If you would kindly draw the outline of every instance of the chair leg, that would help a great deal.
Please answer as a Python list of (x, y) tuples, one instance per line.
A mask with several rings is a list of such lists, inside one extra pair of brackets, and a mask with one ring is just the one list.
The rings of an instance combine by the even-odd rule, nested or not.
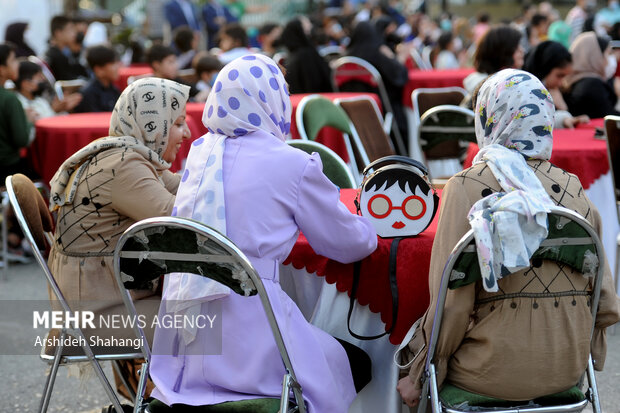
[(132, 387), (127, 380), (126, 375), (127, 371), (126, 373), (121, 367), (118, 360), (113, 360), (112, 363), (113, 367), (127, 391), (132, 400), (135, 401), (136, 399), (136, 393), (134, 392)]
[(288, 411), (289, 399), (290, 388), (291, 378), (289, 374), (288, 373), (284, 375), (283, 381), (282, 392), (281, 397), (280, 412), (286, 412)]
[(146, 382), (148, 375), (148, 361), (145, 361), (142, 365), (139, 373), (140, 376), (137, 388), (137, 396), (134, 403), (134, 413), (141, 413), (146, 410), (146, 406), (144, 403), (144, 393), (146, 386)]
[(50, 401), (53, 388), (60, 363), (62, 355), (64, 339), (66, 335), (66, 331), (63, 329), (59, 337), (59, 345), (57, 346), (52, 367), (47, 377), (46, 382), (40, 404), (39, 412), (44, 413), (46, 412)]
[(2, 194), (2, 223), (1, 227), (2, 245), (2, 277), (0, 277), (4, 280), (8, 279), (9, 262), (8, 243), (8, 210), (9, 204), (8, 195), (5, 191)]
[(588, 361), (587, 376), (588, 374), (589, 389), (590, 397), (592, 405), (593, 413), (602, 413), (598, 391), (598, 388), (595, 375), (591, 354)]

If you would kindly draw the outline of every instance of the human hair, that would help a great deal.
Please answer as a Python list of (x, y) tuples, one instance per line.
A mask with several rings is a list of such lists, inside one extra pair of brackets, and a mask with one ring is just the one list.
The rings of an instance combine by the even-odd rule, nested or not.
[(118, 61), (118, 56), (115, 50), (109, 46), (101, 45), (97, 45), (91, 47), (87, 49), (86, 54), (86, 59), (91, 69), (104, 66), (107, 64), (112, 63)]
[(52, 37), (54, 36), (57, 31), (62, 31), (68, 24), (73, 23), (71, 19), (65, 16), (61, 15), (56, 15), (51, 19), (50, 26), (50, 30)]
[(180, 26), (174, 30), (173, 37), (175, 45), (179, 51), (183, 53), (188, 51), (192, 49), (192, 43), (194, 39), (194, 33), (189, 26)]
[(277, 24), (272, 22), (269, 22), (264, 24), (259, 28), (258, 33), (259, 36), (264, 35), (266, 35), (270, 33), (276, 28), (280, 25)]
[(522, 35), (520, 31), (510, 26), (502, 24), (491, 28), (481, 39), (476, 50), (474, 58), (474, 66), (478, 72), (492, 74), (504, 68), (510, 67), (514, 64), (513, 55), (519, 46), (520, 40)]
[(146, 55), (146, 59), (148, 64), (152, 66), (156, 62), (161, 62), (167, 57), (171, 55), (175, 55), (174, 51), (170, 47), (159, 44), (155, 44), (147, 50)]
[(403, 192), (408, 192), (407, 183), (412, 193), (415, 193), (416, 189), (419, 187), (426, 196), (430, 189), (427, 183), (421, 176), (414, 172), (406, 169), (399, 169), (397, 173), (385, 172), (376, 174), (370, 178), (364, 187), (364, 191), (367, 192), (374, 189), (381, 189), (387, 183), (384, 189), (387, 189), (397, 183)]
[(477, 21), (480, 23), (488, 23), (490, 18), (489, 14), (486, 12), (479, 12), (478, 16), (477, 17)]
[(216, 56), (211, 55), (205, 52), (206, 53), (202, 54), (195, 59), (193, 66), (197, 76), (200, 77), (202, 73), (209, 72), (218, 71), (222, 69), (223, 65)]
[(19, 63), (18, 76), (14, 82), (17, 90), (21, 90), (21, 84), (25, 81), (32, 80), (34, 76), (38, 73), (42, 72), (41, 67), (37, 64), (26, 59), (20, 59)]
[(6, 43), (0, 43), (0, 66), (5, 66), (7, 65), (7, 61), (11, 53), (15, 53), (16, 49), (15, 45), (13, 43), (9, 42), (4, 42)]
[(239, 47), (248, 47), (248, 37), (246, 31), (240, 24), (236, 23), (230, 23), (222, 27), (220, 34), (220, 36), (223, 34), (231, 38), (237, 42)]
[(531, 19), (531, 26), (534, 27), (535, 27), (539, 25), (544, 22), (548, 21), (548, 17), (546, 15), (540, 14), (536, 13), (538, 14), (534, 14)]
[(440, 51), (446, 50), (453, 39), (453, 35), (452, 32), (448, 31), (444, 31), (439, 37), (437, 41), (437, 46)]

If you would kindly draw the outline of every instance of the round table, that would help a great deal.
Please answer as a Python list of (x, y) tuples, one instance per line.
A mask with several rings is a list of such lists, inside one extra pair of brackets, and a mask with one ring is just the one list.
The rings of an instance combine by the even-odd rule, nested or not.
[(147, 74), (153, 72), (152, 68), (148, 65), (143, 65), (135, 65), (127, 66), (119, 68), (119, 77), (116, 81), (115, 84), (121, 92), (127, 87), (129, 77), (133, 76), (137, 76)]
[[(98, 138), (108, 136), (110, 120), (112, 112), (96, 112), (90, 113), (71, 114), (40, 119), (36, 123), (36, 137), (28, 150), (28, 154), (35, 170), (47, 184), (64, 161), (80, 149)], [(192, 139), (184, 141), (171, 168), (173, 172), (181, 169), (190, 147), (192, 140), (199, 136), (196, 130), (194, 119), (188, 115), (187, 121), (192, 135)]]

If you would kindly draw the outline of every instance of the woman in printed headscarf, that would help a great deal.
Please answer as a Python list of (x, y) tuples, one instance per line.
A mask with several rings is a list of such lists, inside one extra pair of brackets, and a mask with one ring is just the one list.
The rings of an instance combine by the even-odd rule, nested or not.
[[(323, 174), (320, 158), (295, 149), (285, 143), (291, 120), (291, 105), (284, 77), (274, 61), (265, 56), (256, 54), (236, 59), (221, 70), (205, 106), (203, 121), (209, 132), (194, 142), (188, 156), (185, 177), (180, 185), (173, 215), (196, 219), (222, 232), (244, 252), (262, 278), (304, 396), (309, 412), (346, 412), (355, 395), (354, 381), (343, 347), (331, 336), (308, 323), (296, 305), (283, 291), (279, 283), (279, 264), (287, 257), (301, 230), (316, 253), (344, 263), (356, 261), (368, 255), (376, 248), (377, 238), (373, 227), (365, 218), (351, 214), (339, 200), (339, 190)], [(166, 278), (161, 311), (208, 314), (222, 314), (222, 335), (215, 338), (209, 329), (156, 329), (150, 373), (157, 387), (152, 394), (158, 401), (151, 403), (151, 412), (168, 411), (165, 406), (198, 406), (263, 397), (280, 398), (285, 370), (258, 296), (245, 297), (232, 293), (222, 285), (197, 276), (173, 274)], [(215, 340), (219, 342), (221, 353), (209, 355)], [(190, 303), (189, 308), (180, 308), (173, 303)]]
[(572, 58), (570, 52), (560, 43), (553, 41), (545, 41), (530, 49), (526, 56), (523, 67), (524, 70), (533, 74), (540, 80), (552, 96), (556, 110), (555, 115), (554, 128), (571, 128), (580, 123), (585, 123), (589, 122), (589, 117), (585, 115), (574, 117), (570, 113), (560, 91), (560, 87), (565, 78), (572, 73)]
[[(72, 310), (89, 310), (99, 314), (111, 314), (125, 311), (113, 271), (113, 253), (117, 240), (130, 225), (141, 219), (171, 214), (180, 178), (168, 170), (175, 158), (183, 139), (191, 137), (185, 119), (189, 87), (165, 79), (145, 78), (132, 83), (122, 94), (116, 104), (110, 121), (109, 136), (97, 140), (78, 151), (63, 163), (50, 182), (51, 189), (50, 210), (58, 212), (54, 240), (48, 264), (65, 298), (72, 303)], [(134, 295), (138, 312), (156, 315), (159, 299), (152, 290), (143, 290)], [(110, 334), (117, 338), (136, 336), (131, 329), (114, 329), (106, 332), (99, 330), (92, 332), (102, 337)], [(147, 325), (146, 333), (152, 338), (152, 329)]]
[[(430, 336), (443, 268), (453, 247), (470, 228), (474, 229), (482, 277), (473, 283), (448, 290), (440, 334), (435, 354), (439, 387), (449, 385), (483, 396), (512, 401), (524, 401), (567, 390), (576, 384), (585, 370), (588, 351), (592, 351), (596, 369), (601, 370), (606, 359), (605, 328), (620, 320), (620, 304), (614, 290), (610, 269), (605, 268), (593, 341), (590, 347), (591, 315), (586, 296), (561, 296), (562, 291), (587, 290), (591, 279), (574, 271), (567, 277), (552, 261), (542, 261), (530, 270), (529, 259), (547, 232), (547, 210), (554, 204), (573, 210), (586, 218), (601, 233), (601, 220), (598, 212), (586, 196), (577, 177), (549, 163), (552, 150), (553, 101), (541, 82), (529, 73), (514, 69), (506, 69), (497, 73), (484, 82), (477, 96), (475, 126), (480, 151), (471, 167), (451, 178), (443, 190), (438, 229), (433, 246), (429, 276), (431, 303), (408, 346), (415, 355), (408, 375), (399, 381), (398, 389), (407, 405), (418, 404), (425, 362), (427, 341)], [(506, 232), (522, 236), (500, 237), (500, 244), (493, 241)]]
[(600, 37), (593, 32), (586, 32), (579, 35), (570, 46), (573, 62), (573, 73), (566, 78), (564, 96), (569, 111), (574, 115), (587, 115), (591, 118), (602, 118), (607, 115), (620, 115), (615, 108), (618, 99), (611, 79), (614, 77), (617, 63), (611, 49), (609, 39)]

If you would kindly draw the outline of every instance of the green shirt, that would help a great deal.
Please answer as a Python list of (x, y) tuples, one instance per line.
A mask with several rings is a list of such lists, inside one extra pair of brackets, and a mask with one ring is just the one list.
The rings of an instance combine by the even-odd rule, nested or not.
[(0, 87), (0, 165), (12, 165), (18, 162), (20, 157), (20, 149), (28, 146), (30, 142), (30, 133), (33, 125), (27, 119), (23, 108), (16, 95), (12, 92)]

